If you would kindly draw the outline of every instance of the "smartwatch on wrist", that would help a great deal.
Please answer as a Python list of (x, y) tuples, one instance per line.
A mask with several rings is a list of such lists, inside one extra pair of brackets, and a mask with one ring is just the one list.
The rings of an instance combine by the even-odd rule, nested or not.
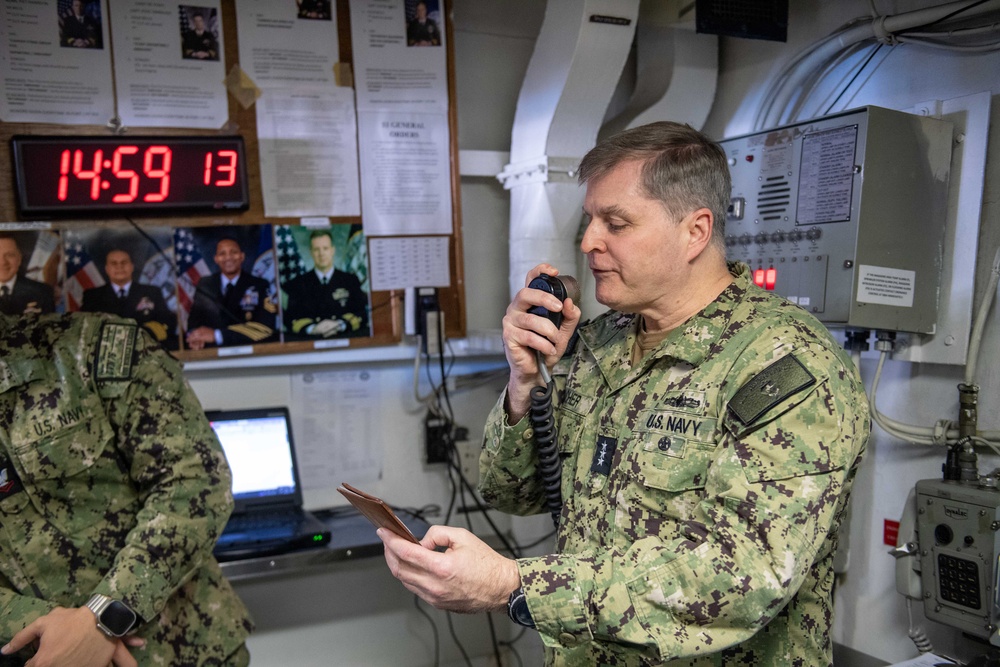
[(98, 628), (111, 638), (119, 638), (125, 635), (138, 624), (138, 614), (122, 602), (101, 594), (94, 594), (86, 605), (95, 615)]
[(507, 610), (508, 617), (514, 622), (520, 625), (530, 628), (535, 628), (535, 624), (533, 620), (529, 609), (527, 605), (526, 597), (522, 586), (511, 593), (508, 599)]

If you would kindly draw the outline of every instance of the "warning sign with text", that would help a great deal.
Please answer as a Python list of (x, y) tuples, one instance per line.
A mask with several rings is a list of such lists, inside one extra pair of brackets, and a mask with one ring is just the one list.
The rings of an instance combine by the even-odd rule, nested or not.
[(907, 307), (912, 307), (914, 294), (915, 276), (914, 271), (864, 265), (860, 265), (857, 296), (858, 302)]

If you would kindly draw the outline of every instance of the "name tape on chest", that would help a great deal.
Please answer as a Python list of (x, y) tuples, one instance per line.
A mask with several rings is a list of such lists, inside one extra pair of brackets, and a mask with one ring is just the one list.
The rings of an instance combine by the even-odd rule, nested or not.
[(776, 361), (759, 373), (738, 390), (728, 405), (728, 409), (739, 422), (746, 426), (752, 424), (770, 409), (795, 393), (815, 383), (817, 379), (791, 354)]

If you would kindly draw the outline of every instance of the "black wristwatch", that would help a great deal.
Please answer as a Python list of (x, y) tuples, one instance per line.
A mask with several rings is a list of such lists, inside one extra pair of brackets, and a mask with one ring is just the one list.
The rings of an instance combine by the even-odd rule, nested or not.
[(514, 622), (520, 625), (530, 628), (535, 628), (535, 624), (533, 620), (527, 604), (523, 587), (519, 587), (510, 594), (507, 605), (507, 613), (509, 618)]
[(86, 605), (95, 615), (98, 628), (110, 637), (119, 638), (125, 635), (138, 624), (138, 614), (122, 602), (101, 594), (94, 594)]

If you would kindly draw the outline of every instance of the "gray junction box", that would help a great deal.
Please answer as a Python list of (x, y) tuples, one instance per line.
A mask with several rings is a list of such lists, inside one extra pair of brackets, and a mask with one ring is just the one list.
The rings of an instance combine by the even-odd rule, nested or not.
[(953, 134), (951, 122), (871, 106), (721, 141), (728, 158), (733, 181), (732, 200), (724, 227), (728, 259), (746, 262), (753, 271), (755, 282), (792, 300), (829, 326), (933, 334), (937, 319)]

